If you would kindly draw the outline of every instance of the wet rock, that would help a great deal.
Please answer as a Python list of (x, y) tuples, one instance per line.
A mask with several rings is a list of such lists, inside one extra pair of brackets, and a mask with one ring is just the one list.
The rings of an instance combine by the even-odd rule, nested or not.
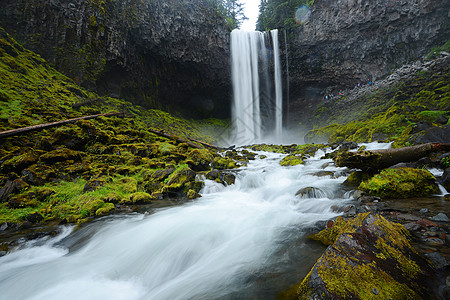
[(450, 125), (445, 125), (441, 126), (438, 126), (432, 127), (416, 134), (411, 137), (410, 141), (415, 144), (436, 143), (450, 143)]
[(445, 169), (443, 174), (440, 179), (440, 182), (443, 187), (448, 191), (450, 191), (450, 167), (449, 167)]
[(26, 220), (34, 224), (37, 223), (41, 222), (44, 219), (41, 214), (37, 213), (33, 213), (29, 215), (26, 218)]
[(329, 176), (333, 177), (334, 176), (334, 172), (330, 171), (319, 171), (317, 172), (311, 175), (314, 175), (312, 176), (322, 177)]
[(435, 223), (427, 219), (421, 219), (416, 222), (416, 223), (425, 228), (435, 226), (433, 227), (437, 227), (439, 226)]
[(353, 149), (357, 149), (358, 148), (358, 144), (354, 142), (345, 142), (340, 145), (339, 150), (346, 151), (348, 151)]
[(326, 193), (321, 190), (321, 189), (313, 187), (305, 187), (296, 192), (296, 194), (295, 195), (301, 198), (322, 198), (326, 197)]
[(407, 230), (412, 231), (416, 231), (420, 229), (422, 227), (418, 224), (413, 222), (408, 223), (404, 224), (404, 226)]
[(213, 180), (215, 180), (219, 178), (220, 176), (220, 171), (216, 169), (214, 169), (212, 170), (205, 175), (206, 179)]
[(295, 155), (287, 155), (287, 156), (283, 158), (280, 162), (280, 165), (283, 166), (293, 166), (301, 164), (304, 164), (304, 162), (302, 159), (302, 157)]
[(450, 220), (446, 214), (442, 213), (438, 213), (437, 215), (430, 218), (430, 220), (438, 222), (449, 222)]
[(366, 195), (366, 193), (365, 192), (360, 190), (356, 190), (353, 195), (353, 198), (357, 200), (361, 197)]
[(401, 219), (409, 221), (417, 221), (421, 219), (421, 218), (414, 215), (408, 214), (397, 214), (397, 219)]
[(22, 179), (16, 179), (12, 181), (8, 180), (5, 184), (5, 186), (1, 189), (0, 190), (0, 201), (3, 201), (7, 199), (10, 195), (20, 191), (30, 186)]
[(431, 252), (433, 253), (426, 253), (425, 256), (433, 263), (436, 268), (443, 268), (448, 265), (448, 263), (444, 257), (440, 254), (436, 252)]
[(366, 172), (362, 171), (354, 171), (356, 172), (352, 172), (344, 182), (343, 184), (353, 186), (359, 186), (361, 183), (362, 182), (371, 178), (372, 176), (372, 175)]
[(299, 299), (369, 299), (378, 292), (377, 299), (390, 299), (423, 298), (434, 294), (433, 285), (427, 279), (437, 274), (432, 265), (415, 251), (411, 245), (406, 229), (399, 224), (390, 222), (378, 215), (365, 213), (346, 221), (337, 217), (334, 227), (325, 229), (315, 236), (330, 245), (308, 275), (301, 283), (298, 290)]
[(230, 173), (222, 173), (220, 177), (222, 181), (226, 183), (227, 185), (231, 185), (235, 183), (235, 179), (236, 179), (235, 175)]
[(444, 240), (438, 238), (432, 237), (428, 238), (425, 238), (424, 241), (426, 244), (434, 247), (438, 247), (443, 245), (445, 244)]

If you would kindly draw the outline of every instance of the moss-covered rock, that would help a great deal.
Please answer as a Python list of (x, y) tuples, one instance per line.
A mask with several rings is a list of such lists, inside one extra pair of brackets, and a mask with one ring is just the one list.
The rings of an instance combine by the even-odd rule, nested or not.
[(176, 170), (167, 178), (167, 182), (164, 187), (164, 191), (171, 191), (169, 192), (179, 191), (183, 189), (184, 185), (190, 182), (195, 180), (196, 173), (187, 166), (182, 166)]
[(0, 168), (2, 172), (8, 172), (12, 171), (19, 172), (29, 166), (34, 164), (38, 161), (39, 157), (39, 155), (33, 150), (31, 149), (20, 155), (14, 156), (11, 158), (6, 160), (2, 163)]
[(282, 159), (279, 164), (282, 166), (293, 166), (301, 164), (304, 164), (304, 162), (301, 157), (302, 156), (292, 155), (288, 155)]
[(80, 152), (65, 148), (66, 147), (61, 147), (61, 148), (51, 151), (40, 156), (41, 160), (47, 163), (52, 163), (61, 162), (69, 160), (78, 161), (82, 159), (82, 155)]
[(207, 149), (192, 149), (192, 150), (188, 152), (186, 161), (190, 168), (196, 171), (204, 171), (209, 170), (214, 158), (210, 151)]
[(435, 275), (435, 271), (430, 264), (413, 249), (408, 238), (408, 232), (402, 225), (390, 222), (378, 215), (368, 214), (361, 214), (354, 218), (346, 221), (339, 219), (331, 229), (326, 229), (327, 233), (318, 233), (327, 244), (331, 244), (299, 286), (298, 291), (298, 299), (416, 299), (428, 298), (432, 293), (432, 287), (428, 285), (426, 279)]
[(358, 186), (364, 181), (369, 180), (372, 176), (371, 174), (363, 171), (355, 171), (351, 173), (343, 183), (343, 184), (351, 186)]
[(427, 169), (400, 168), (394, 169), (386, 169), (371, 178), (370, 180), (362, 182), (358, 188), (372, 195), (375, 195), (384, 198), (403, 198), (418, 197), (438, 193), (439, 189), (434, 176)]
[(128, 199), (123, 199), (121, 203), (126, 204), (143, 204), (152, 202), (152, 201), (156, 199), (149, 194), (144, 192), (138, 192), (131, 194)]

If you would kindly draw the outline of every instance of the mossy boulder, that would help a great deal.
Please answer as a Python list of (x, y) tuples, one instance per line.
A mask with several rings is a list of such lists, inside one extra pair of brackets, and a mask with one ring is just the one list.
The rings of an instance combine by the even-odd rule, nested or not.
[(344, 185), (353, 186), (358, 186), (364, 181), (369, 180), (372, 176), (371, 174), (363, 171), (355, 171), (351, 173), (343, 183)]
[(302, 156), (292, 155), (287, 155), (287, 156), (283, 158), (280, 162), (280, 165), (283, 166), (293, 166), (301, 164), (304, 164), (304, 162), (301, 157)]
[(46, 163), (53, 163), (67, 161), (69, 160), (78, 161), (82, 159), (82, 155), (80, 152), (63, 147), (46, 153), (40, 156), (40, 159)]
[(375, 195), (384, 198), (407, 198), (424, 196), (437, 193), (439, 192), (439, 188), (433, 175), (427, 169), (401, 168), (394, 169), (385, 169), (370, 179), (361, 183), (358, 188), (359, 189), (368, 193), (371, 195)]
[(35, 164), (37, 162), (39, 158), (38, 154), (34, 151), (30, 150), (20, 155), (14, 156), (11, 158), (4, 161), (1, 165), (0, 169), (1, 171), (6, 173), (11, 171), (18, 172), (19, 172), (24, 169), (31, 165)]
[(419, 255), (411, 245), (408, 232), (401, 224), (389, 222), (381, 216), (372, 214), (361, 214), (356, 217), (346, 221), (342, 219), (336, 220), (332, 228), (324, 230), (328, 233), (318, 233), (322, 237), (328, 237), (324, 240), (327, 244), (331, 244), (299, 286), (298, 291), (298, 299), (430, 299), (430, 295), (435, 295), (434, 291), (428, 279), (436, 275), (435, 270), (426, 259)]
[(140, 204), (151, 203), (155, 198), (153, 197), (149, 194), (145, 192), (137, 192), (132, 194), (131, 194), (129, 198), (128, 199), (124, 199), (121, 203), (126, 204)]
[(184, 185), (195, 180), (196, 174), (196, 173), (187, 166), (182, 166), (176, 170), (167, 178), (167, 182), (164, 187), (164, 191), (167, 192), (171, 192), (180, 191), (183, 189)]
[(194, 170), (195, 171), (205, 171), (210, 169), (210, 166), (214, 159), (213, 155), (211, 153), (208, 149), (194, 149), (190, 151), (189, 151), (187, 155), (187, 161), (186, 161), (190, 168)]
[(229, 169), (233, 169), (238, 167), (238, 164), (237, 166), (236, 162), (229, 158), (225, 158), (220, 156), (216, 156), (218, 157), (215, 157), (212, 165), (213, 168), (221, 170)]

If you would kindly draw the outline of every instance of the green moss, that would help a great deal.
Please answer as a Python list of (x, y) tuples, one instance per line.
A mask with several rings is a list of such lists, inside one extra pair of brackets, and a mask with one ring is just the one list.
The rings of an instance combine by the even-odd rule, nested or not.
[(439, 190), (434, 177), (429, 171), (424, 169), (402, 168), (398, 168), (396, 169), (386, 169), (380, 172), (382, 173), (376, 175), (369, 180), (361, 183), (358, 188), (369, 193), (370, 194), (379, 196), (383, 198), (401, 198), (418, 197), (437, 193)]
[(300, 156), (294, 155), (287, 155), (281, 160), (279, 164), (282, 166), (293, 166), (301, 164), (304, 164), (304, 162)]
[[(333, 228), (327, 229), (319, 233), (323, 237), (327, 237), (327, 243), (333, 244), (318, 261), (311, 271), (301, 283), (298, 289), (299, 299), (308, 299), (315, 293), (310, 286), (313, 269), (324, 284), (329, 297), (344, 299), (422, 299), (418, 292), (422, 292), (421, 277), (424, 273), (419, 266), (411, 257), (416, 253), (409, 242), (407, 230), (400, 224), (390, 222), (378, 215), (361, 214), (356, 217), (345, 222), (343, 219), (337, 220)], [(366, 248), (358, 246), (360, 240), (366, 242)], [(330, 236), (331, 231), (340, 235)], [(343, 237), (337, 241), (338, 236)], [(376, 290), (376, 294), (372, 291)]]
[(444, 116), (448, 118), (450, 116), (450, 112), (448, 111), (422, 111), (418, 113), (418, 115), (417, 119), (431, 122), (435, 122), (439, 117)]
[(328, 142), (330, 136), (334, 135), (336, 131), (340, 128), (340, 124), (332, 124), (327, 126), (312, 130), (307, 133), (305, 137), (305, 141), (310, 142), (319, 143)]
[(370, 213), (363, 213), (365, 214), (360, 214), (354, 218), (350, 219), (351, 220), (346, 220), (340, 216), (335, 220), (333, 226), (330, 228), (325, 229), (316, 234), (310, 236), (311, 239), (316, 240), (321, 242), (325, 245), (332, 245), (342, 233), (351, 233), (356, 231), (361, 225), (364, 220)]
[(344, 182), (343, 184), (354, 186), (359, 186), (361, 183), (362, 182), (370, 179), (371, 178), (371, 174), (361, 171), (355, 171), (351, 173)]
[(129, 198), (127, 199), (123, 199), (121, 203), (128, 204), (142, 204), (149, 203), (153, 200), (156, 199), (149, 194), (144, 192), (137, 192), (132, 194), (131, 194)]

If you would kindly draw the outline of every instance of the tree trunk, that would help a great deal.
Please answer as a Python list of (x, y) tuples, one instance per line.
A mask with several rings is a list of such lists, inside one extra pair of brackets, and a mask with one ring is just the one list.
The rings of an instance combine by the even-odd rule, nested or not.
[(82, 117), (76, 118), (60, 121), (49, 123), (42, 124), (26, 127), (11, 130), (0, 132), (0, 139), (2, 139), (8, 137), (22, 134), (33, 131), (41, 130), (47, 128), (64, 125), (64, 124), (73, 123), (79, 120), (86, 120), (96, 118), (102, 116), (108, 117), (111, 116), (123, 115), (123, 113), (115, 112), (111, 113), (109, 113), (93, 115)]
[(445, 151), (450, 151), (450, 143), (428, 143), (415, 146), (392, 149), (385, 149), (356, 152), (344, 152), (336, 154), (335, 161), (336, 165), (342, 167), (344, 166), (352, 168), (357, 168), (366, 171), (383, 169), (402, 162), (407, 162), (416, 161), (434, 152)]

